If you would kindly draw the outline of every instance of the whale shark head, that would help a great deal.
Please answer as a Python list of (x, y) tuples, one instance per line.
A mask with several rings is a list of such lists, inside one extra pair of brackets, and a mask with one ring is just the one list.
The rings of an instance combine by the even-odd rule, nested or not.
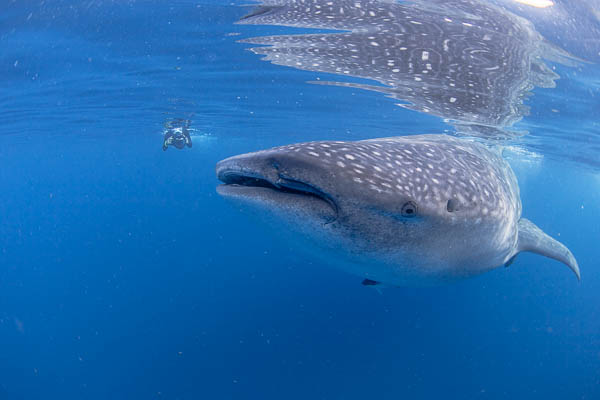
[(286, 225), (275, 225), (283, 231), (294, 228), (313, 240), (314, 247), (334, 256), (328, 258), (345, 269), (372, 280), (397, 285), (439, 283), (478, 274), (508, 262), (515, 254), (521, 208), (518, 186), (511, 169), (502, 158), (481, 145), (441, 135), (423, 135), (352, 142), (328, 141), (295, 144), (232, 157), (217, 163), (217, 176), (223, 183), (218, 189), (219, 194), (254, 206), (286, 220)]

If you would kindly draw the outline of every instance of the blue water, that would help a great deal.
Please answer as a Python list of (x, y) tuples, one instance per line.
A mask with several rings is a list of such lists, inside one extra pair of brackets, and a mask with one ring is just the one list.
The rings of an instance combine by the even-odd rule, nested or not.
[[(509, 142), (507, 156), (519, 179), (525, 216), (571, 248), (583, 272), (580, 284), (562, 264), (533, 254), (522, 254), (512, 266), (448, 286), (375, 290), (360, 285), (361, 279), (316, 262), (293, 242), (279, 242), (269, 225), (258, 224), (215, 193), (214, 163), (227, 156), (298, 141), (337, 139), (348, 140), (421, 133), (451, 133), (452, 128), (437, 117), (404, 109), (380, 93), (349, 88), (311, 85), (305, 82), (329, 75), (274, 65), (260, 60), (239, 38), (299, 32), (286, 27), (233, 25), (249, 8), (224, 2), (98, 1), (3, 1), (0, 5), (0, 361), (0, 399), (438, 399), (600, 399), (600, 278), (597, 259), (600, 228), (600, 129), (597, 120), (600, 103), (600, 70), (594, 61), (573, 66), (550, 63), (560, 76), (556, 88), (536, 88), (526, 102), (532, 112), (516, 126), (530, 134)], [(194, 148), (162, 150), (163, 126), (171, 118), (190, 118)], [(580, 59), (591, 53), (589, 46), (574, 52)]]

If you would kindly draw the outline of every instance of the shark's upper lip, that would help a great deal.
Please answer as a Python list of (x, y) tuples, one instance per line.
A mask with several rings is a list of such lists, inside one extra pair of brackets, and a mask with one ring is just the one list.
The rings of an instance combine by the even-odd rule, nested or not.
[(223, 182), (225, 186), (236, 186), (252, 188), (264, 188), (288, 194), (310, 196), (321, 200), (325, 202), (332, 208), (336, 215), (338, 214), (338, 206), (334, 199), (327, 193), (311, 184), (286, 175), (274, 168), (272, 171), (268, 171), (270, 176), (268, 176), (245, 166), (227, 163), (225, 159), (225, 163), (222, 162), (217, 165), (217, 178)]

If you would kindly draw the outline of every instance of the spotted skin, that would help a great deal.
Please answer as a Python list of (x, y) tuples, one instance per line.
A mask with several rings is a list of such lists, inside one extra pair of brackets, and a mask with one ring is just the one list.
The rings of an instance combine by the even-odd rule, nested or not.
[(268, 36), (245, 39), (241, 42), (264, 45), (250, 49), (272, 63), (299, 69), (369, 79), (379, 84), (319, 80), (312, 83), (363, 88), (380, 92), (403, 102), (399, 106), (445, 118), (461, 132), (480, 137), (513, 136), (523, 133), (508, 128), (529, 112), (523, 101), (533, 87), (553, 87), (558, 76), (540, 59), (559, 51), (550, 47), (528, 21), (486, 1), (474, 0), (412, 1), (355, 0), (264, 0), (262, 6), (241, 20), (239, 24), (280, 25), (291, 27), (340, 30), (344, 32)]
[(291, 154), (314, 165), (322, 164), (324, 168), (335, 164), (337, 178), (349, 184), (358, 192), (364, 189), (367, 196), (376, 195), (380, 197), (393, 199), (399, 196), (422, 202), (432, 201), (445, 204), (450, 198), (458, 201), (458, 208), (464, 211), (464, 215), (484, 217), (488, 215), (495, 218), (511, 213), (520, 212), (520, 203), (518, 199), (518, 190), (514, 174), (500, 156), (473, 142), (462, 142), (450, 137), (428, 136), (369, 140), (357, 142), (314, 142), (278, 147), (272, 150), (281, 154)]
[(271, 214), (284, 219), (286, 224), (276, 223), (276, 229), (283, 234), (293, 229), (312, 240), (309, 250), (355, 275), (392, 286), (439, 284), (479, 274), (510, 262), (519, 251), (533, 251), (566, 263), (579, 276), (576, 262), (566, 247), (550, 238), (527, 220), (525, 236), (521, 235), (520, 228), (526, 220), (522, 219), (518, 184), (512, 170), (502, 157), (479, 143), (442, 135), (420, 135), (349, 142), (339, 141), (325, 141), (294, 144), (228, 158), (217, 164), (217, 177), (225, 183), (217, 189), (222, 195), (267, 212), (262, 220), (272, 220)]

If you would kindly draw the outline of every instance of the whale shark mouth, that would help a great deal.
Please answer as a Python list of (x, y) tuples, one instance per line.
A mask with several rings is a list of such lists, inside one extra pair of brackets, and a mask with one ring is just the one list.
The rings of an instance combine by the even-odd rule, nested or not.
[(223, 182), (223, 186), (228, 188), (251, 189), (264, 189), (273, 191), (284, 194), (299, 196), (305, 196), (317, 199), (327, 204), (334, 211), (337, 220), (338, 211), (338, 207), (336, 203), (330, 195), (312, 185), (290, 177), (287, 177), (282, 174), (278, 174), (276, 181), (272, 181), (255, 173), (230, 170), (220, 170), (217, 178)]

